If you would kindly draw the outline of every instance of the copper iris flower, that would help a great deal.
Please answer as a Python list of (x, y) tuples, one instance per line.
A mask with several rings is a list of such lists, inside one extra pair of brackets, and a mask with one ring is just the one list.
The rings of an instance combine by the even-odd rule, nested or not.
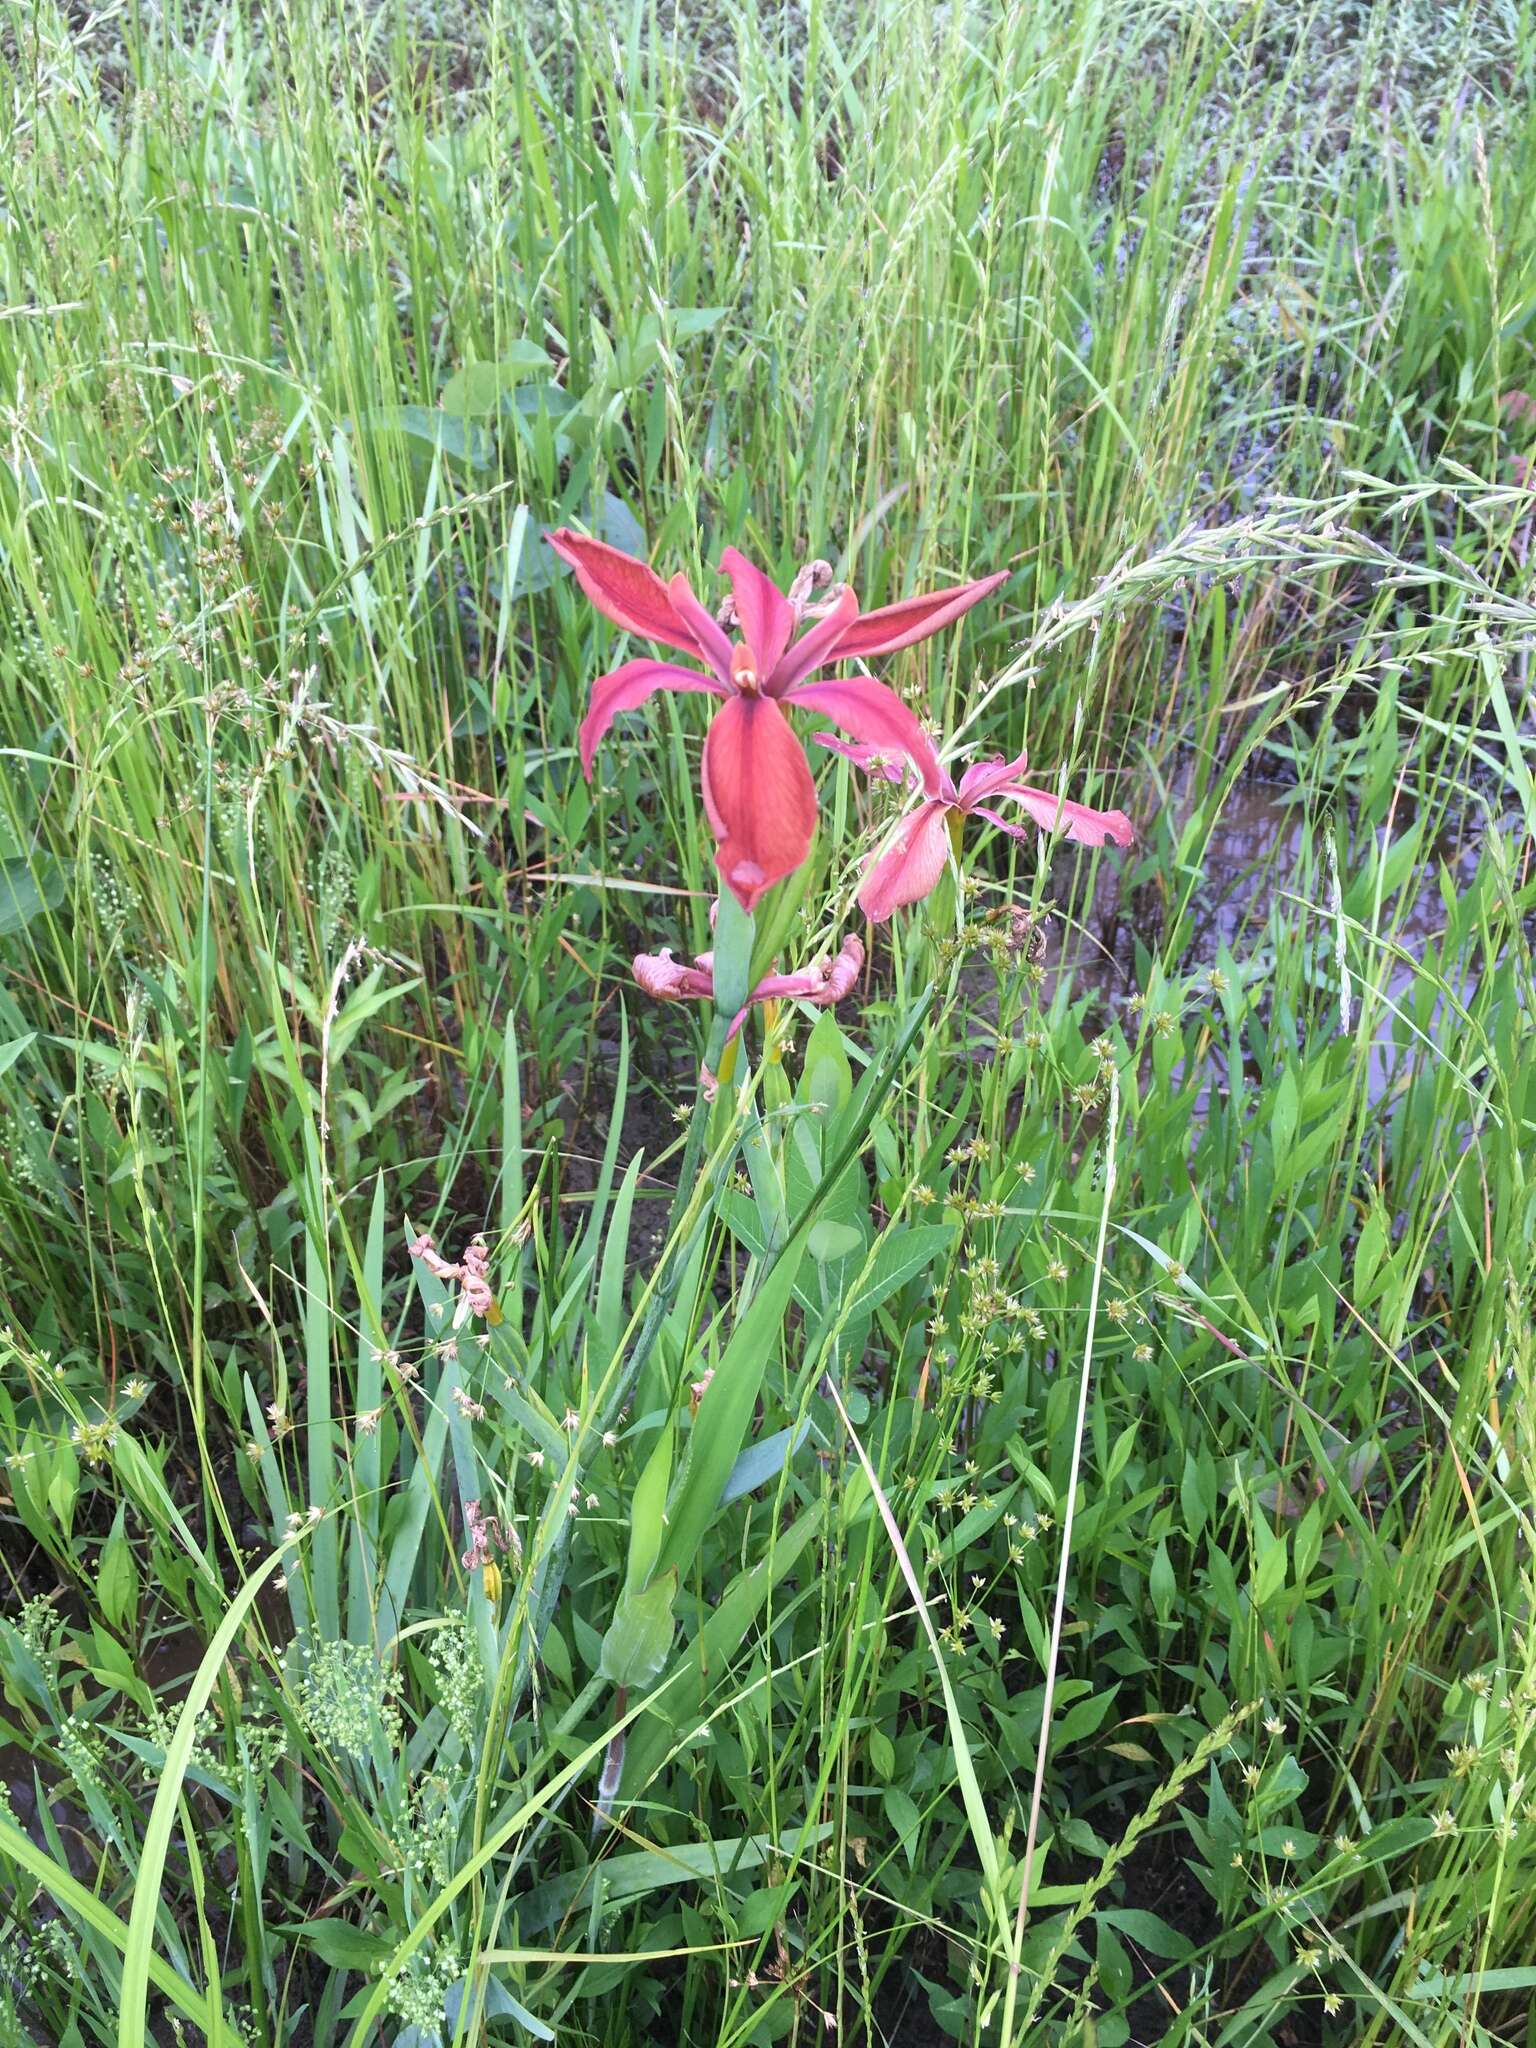
[(959, 617), (1006, 579), (1006, 572), (860, 614), (854, 594), (847, 589), (803, 632), (803, 612), (735, 548), (724, 550), (720, 569), (730, 580), (741, 638), (734, 641), (678, 575), (665, 583), (647, 564), (603, 543), (561, 528), (548, 537), (598, 611), (628, 631), (695, 659), (701, 669), (652, 658), (635, 659), (597, 678), (579, 736), (582, 765), (589, 778), (597, 746), (618, 713), (638, 707), (659, 689), (711, 694), (722, 701), (705, 735), (701, 789), (723, 881), (749, 913), (766, 890), (804, 861), (815, 825), (818, 799), (805, 754), (783, 713), (790, 703), (822, 715), (863, 745), (908, 756), (927, 792), (938, 793), (940, 772), (934, 749), (914, 714), (888, 686), (865, 674), (810, 680), (829, 665), (895, 651), (933, 634)]

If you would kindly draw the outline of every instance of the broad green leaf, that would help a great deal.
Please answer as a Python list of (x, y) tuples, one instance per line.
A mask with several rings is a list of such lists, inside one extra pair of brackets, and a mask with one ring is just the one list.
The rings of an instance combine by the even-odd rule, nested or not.
[(368, 1973), (389, 1954), (393, 1945), (389, 1939), (334, 1917), (321, 1916), (307, 1921), (278, 1927), (274, 1931), (291, 1937), (315, 1953), (330, 1967)]
[(1520, 1991), (1536, 1991), (1536, 1966), (1510, 1966), (1492, 1968), (1453, 1976), (1441, 1971), (1430, 1972), (1408, 1989), (1405, 1995), (1415, 2001), (1444, 1999), (1448, 1996), (1460, 2003), (1476, 1998)]
[(17, 1689), (50, 1717), (54, 1716), (53, 1693), (41, 1663), (12, 1624), (0, 1616), (0, 1674), (8, 1685)]
[(611, 492), (605, 492), (599, 500), (593, 520), (593, 527), (599, 538), (627, 553), (642, 557), (648, 552), (644, 529), (626, 502)]
[(1198, 1453), (1185, 1452), (1180, 1492), (1186, 1535), (1192, 1541), (1198, 1538), (1208, 1521), (1213, 1518), (1217, 1496), (1217, 1480), (1214, 1462), (1207, 1447), (1202, 1443)]
[(561, 421), (578, 408), (579, 400), (564, 387), (549, 382), (535, 385), (520, 384), (514, 393), (513, 406), (516, 413), (525, 417), (547, 416), (552, 421)]
[(97, 1592), (103, 1615), (111, 1627), (119, 1630), (136, 1610), (139, 1590), (139, 1577), (131, 1545), (125, 1534), (125, 1509), (120, 1502), (109, 1535), (102, 1548), (98, 1567)]
[(723, 1488), (720, 1503), (722, 1507), (745, 1494), (756, 1490), (778, 1475), (811, 1430), (809, 1421), (804, 1421), (794, 1428), (781, 1430), (747, 1447), (737, 1459)]
[(523, 1938), (539, 1934), (569, 1918), (600, 1877), (604, 1907), (614, 1907), (648, 1895), (699, 1882), (712, 1883), (758, 1869), (768, 1860), (793, 1859), (826, 1840), (835, 1831), (829, 1822), (788, 1831), (778, 1838), (766, 1835), (701, 1842), (682, 1841), (670, 1847), (611, 1855), (581, 1871), (568, 1872), (531, 1887), (518, 1904), (518, 1929)]
[(699, 1544), (719, 1508), (723, 1491), (746, 1435), (771, 1354), (775, 1352), (804, 1248), (803, 1238), (785, 1248), (737, 1324), (701, 1401), (689, 1439), (688, 1455), (670, 1509), (669, 1522), (658, 1569), (675, 1569), (680, 1579), (686, 1577)]
[(675, 1628), (673, 1608), (677, 1590), (677, 1574), (674, 1567), (657, 1576), (640, 1593), (624, 1592), (602, 1643), (600, 1674), (614, 1686), (636, 1689), (650, 1685), (665, 1666)]
[(489, 437), (469, 420), (416, 404), (403, 404), (376, 408), (358, 416), (355, 425), (359, 429), (402, 434), (478, 470), (489, 466), (492, 451)]
[(876, 1246), (868, 1275), (859, 1287), (850, 1312), (855, 1315), (867, 1314), (902, 1286), (945, 1256), (955, 1236), (954, 1224), (911, 1226), (904, 1223), (887, 1231)]
[(1275, 1536), (1261, 1516), (1255, 1519), (1257, 1560), (1253, 1577), (1253, 1600), (1261, 1610), (1285, 1587), (1287, 1570), (1287, 1541), (1284, 1535)]
[(1355, 1250), (1353, 1266), (1353, 1288), (1357, 1307), (1368, 1304), (1376, 1291), (1372, 1284), (1382, 1263), (1388, 1240), (1387, 1224), (1380, 1211), (1373, 1208), (1362, 1224)]
[(863, 1248), (863, 1236), (856, 1226), (831, 1219), (826, 1219), (811, 1226), (807, 1236), (807, 1246), (813, 1259), (820, 1264), (828, 1264), (854, 1255)]
[(5, 1073), (36, 1039), (36, 1032), (29, 1032), (22, 1036), (11, 1040), (0, 1046), (0, 1073)]
[(752, 984), (752, 962), (756, 928), (754, 916), (742, 908), (732, 891), (722, 889), (719, 896), (713, 936), (713, 976), (716, 1012), (723, 1017), (733, 1016), (745, 1007)]
[(1126, 1467), (1135, 1448), (1140, 1428), (1139, 1422), (1133, 1418), (1118, 1434), (1105, 1464), (1103, 1476), (1103, 1486), (1106, 1492)]
[[(487, 579), (492, 596), (513, 600), (542, 591), (572, 573), (547, 544), (547, 529), (522, 506), (526, 514), (520, 543), (514, 550), (510, 539), (504, 576)], [(624, 501), (609, 491), (579, 515), (596, 537), (627, 553), (642, 557), (648, 552), (645, 531)]]
[[(1061, 1716), (1053, 1734), (1053, 1749), (1058, 1752), (1094, 1733), (1101, 1727), (1115, 1701), (1119, 1689), (1118, 1685), (1112, 1685), (1103, 1690), (1093, 1691), (1087, 1681), (1076, 1681), (1077, 1685), (1084, 1688), (1085, 1696), (1076, 1699)], [(1057, 1696), (1064, 1702), (1069, 1695), (1069, 1686), (1063, 1683)]]
[(1159, 1624), (1166, 1627), (1170, 1622), (1177, 1585), (1165, 1538), (1160, 1538), (1153, 1556), (1148, 1576), (1148, 1588)]
[(458, 2029), (461, 2015), (467, 2005), (470, 2015), (477, 2011), (485, 2018), (511, 2017), (522, 2030), (538, 2041), (553, 2042), (557, 2038), (554, 2029), (531, 2013), (514, 1997), (496, 1977), (487, 1970), (481, 1972), (482, 1982), (472, 1987), (468, 1979), (462, 1979), (447, 1991), (444, 2004), (445, 2019), (450, 2030)]
[(696, 1635), (679, 1656), (663, 1690), (629, 1737), (623, 1782), (627, 1798), (639, 1798), (663, 1763), (669, 1749), (683, 1732), (697, 1726), (706, 1709), (705, 1691), (718, 1681), (719, 1668), (739, 1653), (748, 1631), (771, 1591), (792, 1571), (823, 1522), (825, 1510), (820, 1501), (800, 1516), (788, 1531), (775, 1535), (763, 1559), (731, 1581)]
[(804, 1100), (817, 1105), (827, 1125), (846, 1107), (853, 1090), (852, 1069), (845, 1050), (840, 1029), (831, 1010), (824, 1010), (811, 1031), (806, 1048), (801, 1092)]
[(709, 331), (729, 315), (730, 307), (669, 308), (667, 315), (668, 324), (675, 339), (688, 339)]
[(1100, 1914), (1095, 1919), (1095, 1958), (1099, 1977), (1106, 1992), (1115, 2000), (1122, 2000), (1129, 1992), (1134, 1979), (1133, 1965), (1124, 1945), (1119, 1941), (1107, 1916)]
[(535, 343), (519, 339), (498, 361), (476, 363), (462, 369), (449, 379), (442, 392), (441, 403), (444, 411), (454, 415), (486, 416), (498, 413), (509, 394), (527, 378), (553, 369), (551, 358)]
[(661, 1546), (665, 1522), (665, 1510), (671, 1479), (675, 1434), (675, 1426), (669, 1421), (664, 1427), (636, 1483), (631, 1504), (629, 1553), (625, 1592), (632, 1597), (640, 1593), (650, 1579)]
[(0, 859), (0, 939), (20, 930), (44, 912), (58, 908), (64, 898), (65, 882), (62, 868), (45, 854), (28, 859)]
[(72, 1532), (73, 1514), (79, 1490), (78, 1466), (75, 1460), (58, 1457), (46, 1491), (47, 1503), (68, 1538)]
[(881, 1795), (884, 1811), (901, 1845), (910, 1869), (914, 1867), (921, 1824), (919, 1810), (908, 1792), (900, 1786), (888, 1784)]
[(1304, 1587), (1320, 1554), (1323, 1535), (1322, 1502), (1314, 1500), (1308, 1508), (1294, 1533), (1293, 1546), (1294, 1575), (1297, 1587)]
[(775, 963), (790, 945), (795, 922), (812, 875), (816, 872), (816, 835), (815, 830), (803, 861), (793, 872), (769, 889), (759, 901), (754, 912), (754, 939), (751, 973), (753, 985), (772, 971)]

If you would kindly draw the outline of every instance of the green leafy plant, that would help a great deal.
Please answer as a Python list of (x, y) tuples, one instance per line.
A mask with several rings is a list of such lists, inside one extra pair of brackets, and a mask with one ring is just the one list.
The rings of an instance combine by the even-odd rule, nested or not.
[[(881, 0), (773, 11), (394, 8), (363, 17), (264, 1), (219, 11), (0, 5), (0, 1550), (1, 2040), (18, 2044), (798, 2040), (1520, 2043), (1530, 2007), (1531, 973), (1531, 32), (1518, 10), (943, 8)], [(871, 659), (940, 758), (938, 778), (807, 748), (817, 829), (743, 776), (749, 821), (805, 859), (738, 924), (714, 856), (697, 688), (618, 717), (582, 774), (592, 679), (652, 654), (595, 617), (545, 536), (565, 529), (706, 590), (727, 546), (817, 606), (845, 582), (868, 613), (1008, 575), (943, 636)], [(1036, 804), (1067, 798), (1128, 821), (1134, 845), (1041, 844)], [(916, 850), (946, 869), (930, 895), (871, 892)], [(995, 756), (1017, 789), (991, 826), (966, 775)]]

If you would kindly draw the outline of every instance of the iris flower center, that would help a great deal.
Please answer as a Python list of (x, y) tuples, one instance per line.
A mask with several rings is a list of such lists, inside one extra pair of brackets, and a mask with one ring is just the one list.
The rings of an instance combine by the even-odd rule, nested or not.
[(760, 684), (751, 652), (745, 645), (739, 644), (732, 649), (731, 678), (736, 689), (744, 696), (753, 697), (759, 694)]

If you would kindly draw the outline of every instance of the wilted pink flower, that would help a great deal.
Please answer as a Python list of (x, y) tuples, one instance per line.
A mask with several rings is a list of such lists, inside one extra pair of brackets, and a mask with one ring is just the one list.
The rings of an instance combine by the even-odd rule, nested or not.
[[(897, 909), (924, 899), (939, 881), (960, 819), (976, 814), (1018, 839), (1028, 837), (1028, 828), (998, 814), (988, 806), (1007, 799), (1020, 803), (1038, 828), (1095, 847), (1110, 841), (1124, 847), (1134, 843), (1134, 830), (1125, 812), (1097, 810), (1021, 781), (1027, 757), (1021, 754), (1015, 761), (980, 761), (966, 769), (957, 785), (941, 766), (936, 786), (927, 788), (922, 802), (902, 820), (888, 844), (871, 860), (858, 894), (859, 905), (873, 922), (883, 921)], [(901, 782), (906, 770), (881, 750), (820, 736), (822, 743), (870, 773)]]
[(430, 1233), (423, 1233), (407, 1247), (410, 1256), (421, 1261), (433, 1275), (444, 1282), (457, 1281), (460, 1285), (464, 1302), (469, 1313), (485, 1317), (494, 1306), (494, 1295), (488, 1280), (488, 1246), (483, 1236), (477, 1235), (466, 1250), (460, 1263), (447, 1262), (434, 1248)]
[(420, 1261), (437, 1277), (457, 1276), (457, 1269), (444, 1261), (434, 1248), (431, 1234), (423, 1231), (408, 1247), (409, 1256)]
[(485, 1518), (481, 1512), (480, 1504), (478, 1500), (465, 1503), (465, 1523), (469, 1546), (462, 1556), (464, 1569), (482, 1568), (491, 1561), (492, 1546), (510, 1551), (516, 1539), (511, 1529), (504, 1530), (498, 1517)]
[[(729, 1037), (736, 1035), (752, 1003), (797, 999), (821, 1006), (834, 1005), (851, 991), (865, 959), (862, 941), (850, 935), (832, 958), (793, 973), (768, 975), (753, 988), (747, 1002), (731, 1022)], [(714, 1000), (713, 952), (698, 955), (692, 967), (675, 960), (666, 948), (657, 954), (636, 956), (632, 964), (635, 978), (649, 995), (661, 1000)]]
[(488, 1247), (485, 1238), (477, 1235), (465, 1251), (461, 1265), (462, 1290), (471, 1313), (483, 1317), (491, 1310), (494, 1298), (488, 1279)]
[(617, 714), (641, 706), (657, 689), (707, 693), (724, 700), (708, 729), (703, 755), (702, 793), (724, 881), (748, 912), (768, 888), (804, 862), (816, 822), (817, 802), (809, 767), (780, 707), (792, 703), (825, 716), (861, 743), (907, 754), (929, 788), (939, 768), (918, 719), (887, 686), (865, 675), (810, 682), (812, 674), (834, 663), (890, 652), (927, 637), (956, 619), (1005, 580), (1006, 572), (936, 593), (914, 597), (860, 616), (854, 593), (845, 588), (813, 625), (796, 639), (805, 612), (734, 548), (725, 549), (720, 566), (731, 582), (742, 641), (733, 643), (679, 575), (666, 584), (646, 563), (563, 527), (547, 537), (597, 609), (628, 631), (693, 657), (706, 665), (703, 671), (653, 659), (636, 659), (596, 679), (580, 735), (581, 760), (589, 778), (596, 748)]

